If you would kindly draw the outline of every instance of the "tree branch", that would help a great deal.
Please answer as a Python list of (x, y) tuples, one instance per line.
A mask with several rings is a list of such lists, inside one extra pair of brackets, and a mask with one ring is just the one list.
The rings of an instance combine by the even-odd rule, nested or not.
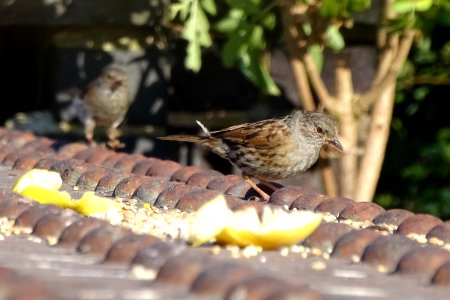
[(326, 86), (321, 77), (316, 65), (313, 60), (309, 53), (303, 53), (303, 61), (309, 78), (312, 86), (314, 89), (320, 101), (329, 112), (334, 115), (338, 114), (339, 108), (334, 98), (330, 95)]
[(295, 86), (301, 102), (301, 106), (307, 110), (312, 111), (316, 110), (316, 106), (313, 97), (308, 81), (304, 65), (300, 60), (298, 55), (299, 51), (297, 47), (301, 38), (300, 32), (292, 20), (292, 13), (296, 8), (294, 3), (291, 3), (289, 7), (284, 5), (280, 8), (283, 24), (287, 33), (287, 47), (289, 55), (289, 61), (295, 80)]
[(352, 74), (348, 62), (348, 55), (344, 54), (338, 54), (336, 57), (335, 76), (336, 80), (336, 96), (340, 109), (339, 114), (340, 138), (345, 148), (345, 150), (340, 160), (340, 173), (346, 175), (340, 177), (340, 194), (346, 197), (352, 197), (357, 175), (357, 160), (358, 158), (356, 149), (357, 147), (357, 123), (352, 108), (352, 101), (354, 93), (352, 82)]
[(372, 201), (376, 188), (380, 174), (390, 130), (390, 125), (392, 117), (394, 101), (395, 85), (394, 81), (389, 87), (385, 89), (380, 98), (376, 101), (372, 111), (370, 129), (368, 138), (366, 142), (364, 155), (360, 164), (359, 173), (355, 187), (354, 198), (357, 201), (363, 201), (367, 202)]
[[(315, 104), (310, 85), (306, 68), (304, 63), (300, 58), (299, 54), (303, 52), (303, 48), (309, 43), (298, 26), (301, 26), (300, 21), (295, 18), (298, 16), (302, 16), (306, 11), (306, 4), (300, 4), (294, 1), (284, 0), (278, 0), (284, 28), (287, 35), (287, 44), (289, 55), (289, 59), (292, 71), (294, 75), (296, 88), (298, 94), (302, 105), (307, 110), (314, 111), (317, 109)], [(324, 187), (325, 193), (331, 197), (337, 196), (337, 186), (335, 174), (328, 158), (319, 157), (319, 161), (320, 171)]]
[(407, 30), (400, 38), (399, 44), (396, 53), (391, 56), (387, 55), (383, 57), (384, 59), (380, 66), (387, 65), (391, 66), (387, 70), (383, 76), (383, 67), (378, 68), (378, 73), (370, 90), (361, 95), (356, 108), (357, 112), (367, 112), (374, 103), (387, 88), (392, 85), (392, 83), (396, 81), (398, 75), (407, 58), (413, 42), (415, 34), (414, 30)]

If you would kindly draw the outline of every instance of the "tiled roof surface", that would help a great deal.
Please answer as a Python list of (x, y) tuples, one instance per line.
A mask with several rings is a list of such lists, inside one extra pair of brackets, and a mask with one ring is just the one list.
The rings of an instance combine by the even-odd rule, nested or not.
[[(339, 299), (450, 299), (450, 224), (432, 215), (416, 214), (403, 209), (386, 210), (373, 203), (357, 203), (350, 199), (329, 197), (295, 186), (283, 187), (272, 194), (268, 204), (245, 200), (255, 194), (239, 176), (229, 175), (137, 154), (120, 153), (75, 143), (67, 143), (33, 135), (29, 132), (0, 128), (0, 214), (1, 226), (12, 224), (11, 234), (0, 233), (0, 295), (7, 299)], [(59, 172), (66, 187), (78, 187), (69, 191), (73, 195), (90, 190), (107, 196), (135, 199), (138, 204), (147, 203), (160, 208), (160, 214), (170, 213), (172, 207), (184, 211), (193, 211), (217, 194), (225, 193), (229, 208), (238, 209), (248, 206), (278, 205), (327, 213), (335, 218), (322, 223), (300, 246), (307, 252), (265, 251), (249, 256), (215, 246), (193, 247), (179, 240), (169, 240), (153, 235), (134, 232), (126, 227), (91, 217), (86, 217), (69, 210), (50, 205), (42, 205), (13, 193), (10, 189), (21, 173), (32, 168), (41, 168)]]

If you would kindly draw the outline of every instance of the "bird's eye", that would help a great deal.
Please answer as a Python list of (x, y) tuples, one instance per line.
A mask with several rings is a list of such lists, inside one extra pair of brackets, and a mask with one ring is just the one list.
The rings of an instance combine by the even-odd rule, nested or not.
[(323, 129), (320, 127), (316, 127), (316, 132), (320, 134), (324, 133)]

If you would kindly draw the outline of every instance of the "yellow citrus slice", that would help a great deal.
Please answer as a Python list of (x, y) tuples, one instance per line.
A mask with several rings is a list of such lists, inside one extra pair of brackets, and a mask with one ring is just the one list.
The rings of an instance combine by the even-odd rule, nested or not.
[(198, 246), (210, 241), (214, 241), (217, 234), (221, 231), (223, 227), (231, 221), (233, 216), (233, 212), (229, 208), (223, 195), (219, 195), (217, 196), (200, 207), (195, 214), (194, 220), (191, 224), (189, 230), (189, 234), (191, 238), (191, 242), (193, 246)]
[(56, 191), (59, 190), (62, 185), (62, 180), (59, 173), (54, 171), (51, 171), (43, 169), (33, 169), (24, 173), (18, 180), (13, 187), (13, 191), (20, 194), (22, 190), (30, 186), (39, 186), (43, 188), (47, 188), (47, 189)]
[(98, 196), (93, 192), (89, 191), (84, 193), (80, 199), (73, 202), (73, 209), (78, 212), (85, 215), (97, 217), (101, 218), (105, 218), (114, 223), (119, 223), (122, 219), (123, 216), (120, 213), (120, 208), (118, 203), (111, 199)]
[(240, 246), (245, 246), (256, 245), (266, 249), (273, 249), (285, 246), (292, 246), (302, 241), (306, 238), (319, 226), (322, 221), (322, 215), (308, 211), (287, 211), (281, 208), (274, 208), (264, 207), (261, 219), (258, 226), (254, 225), (250, 226), (242, 222), (244, 219), (253, 220), (257, 217), (257, 212), (253, 209), (248, 209), (242, 212), (238, 217), (239, 221), (231, 223), (224, 227), (220, 233), (215, 237), (219, 243), (234, 244)]
[(51, 171), (39, 169), (32, 169), (21, 176), (15, 184), (13, 188), (14, 192), (43, 204), (52, 204), (64, 208), (70, 208), (84, 215), (97, 217), (107, 219), (111, 222), (115, 223), (119, 223), (123, 217), (120, 213), (120, 206), (114, 200), (98, 196), (93, 192), (85, 192), (79, 200), (72, 200), (70, 194), (65, 191), (59, 191), (62, 185), (62, 180), (59, 173)]
[(19, 194), (23, 196), (34, 200), (42, 204), (51, 204), (56, 205), (63, 208), (71, 208), (73, 203), (70, 196), (67, 192), (63, 191), (58, 191), (39, 186), (28, 186), (21, 190)]
[(191, 237), (193, 245), (200, 245), (208, 241), (216, 241), (221, 244), (228, 244), (240, 246), (259, 246), (265, 249), (273, 249), (281, 247), (294, 245), (300, 242), (310, 235), (322, 222), (322, 215), (309, 211), (290, 211), (280, 208), (272, 208), (268, 206), (264, 207), (261, 218), (260, 218), (255, 208), (249, 208), (235, 212), (231, 211), (226, 204), (225, 198), (221, 195), (208, 202), (199, 209), (195, 219), (191, 226)]

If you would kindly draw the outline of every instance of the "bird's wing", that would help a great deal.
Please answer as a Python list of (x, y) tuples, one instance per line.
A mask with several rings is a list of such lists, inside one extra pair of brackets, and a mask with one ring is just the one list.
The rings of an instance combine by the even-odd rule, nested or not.
[(86, 107), (82, 98), (78, 96), (72, 100), (71, 106), (70, 104), (70, 109), (75, 112), (75, 114), (79, 120), (80, 122), (84, 123), (84, 122), (87, 117), (87, 112)]
[(279, 120), (273, 119), (252, 123), (233, 126), (222, 130), (210, 132), (212, 137), (219, 138), (227, 142), (236, 144), (249, 145), (255, 148), (262, 149), (267, 149), (279, 144), (284, 138), (285, 140), (286, 132), (278, 124)]

